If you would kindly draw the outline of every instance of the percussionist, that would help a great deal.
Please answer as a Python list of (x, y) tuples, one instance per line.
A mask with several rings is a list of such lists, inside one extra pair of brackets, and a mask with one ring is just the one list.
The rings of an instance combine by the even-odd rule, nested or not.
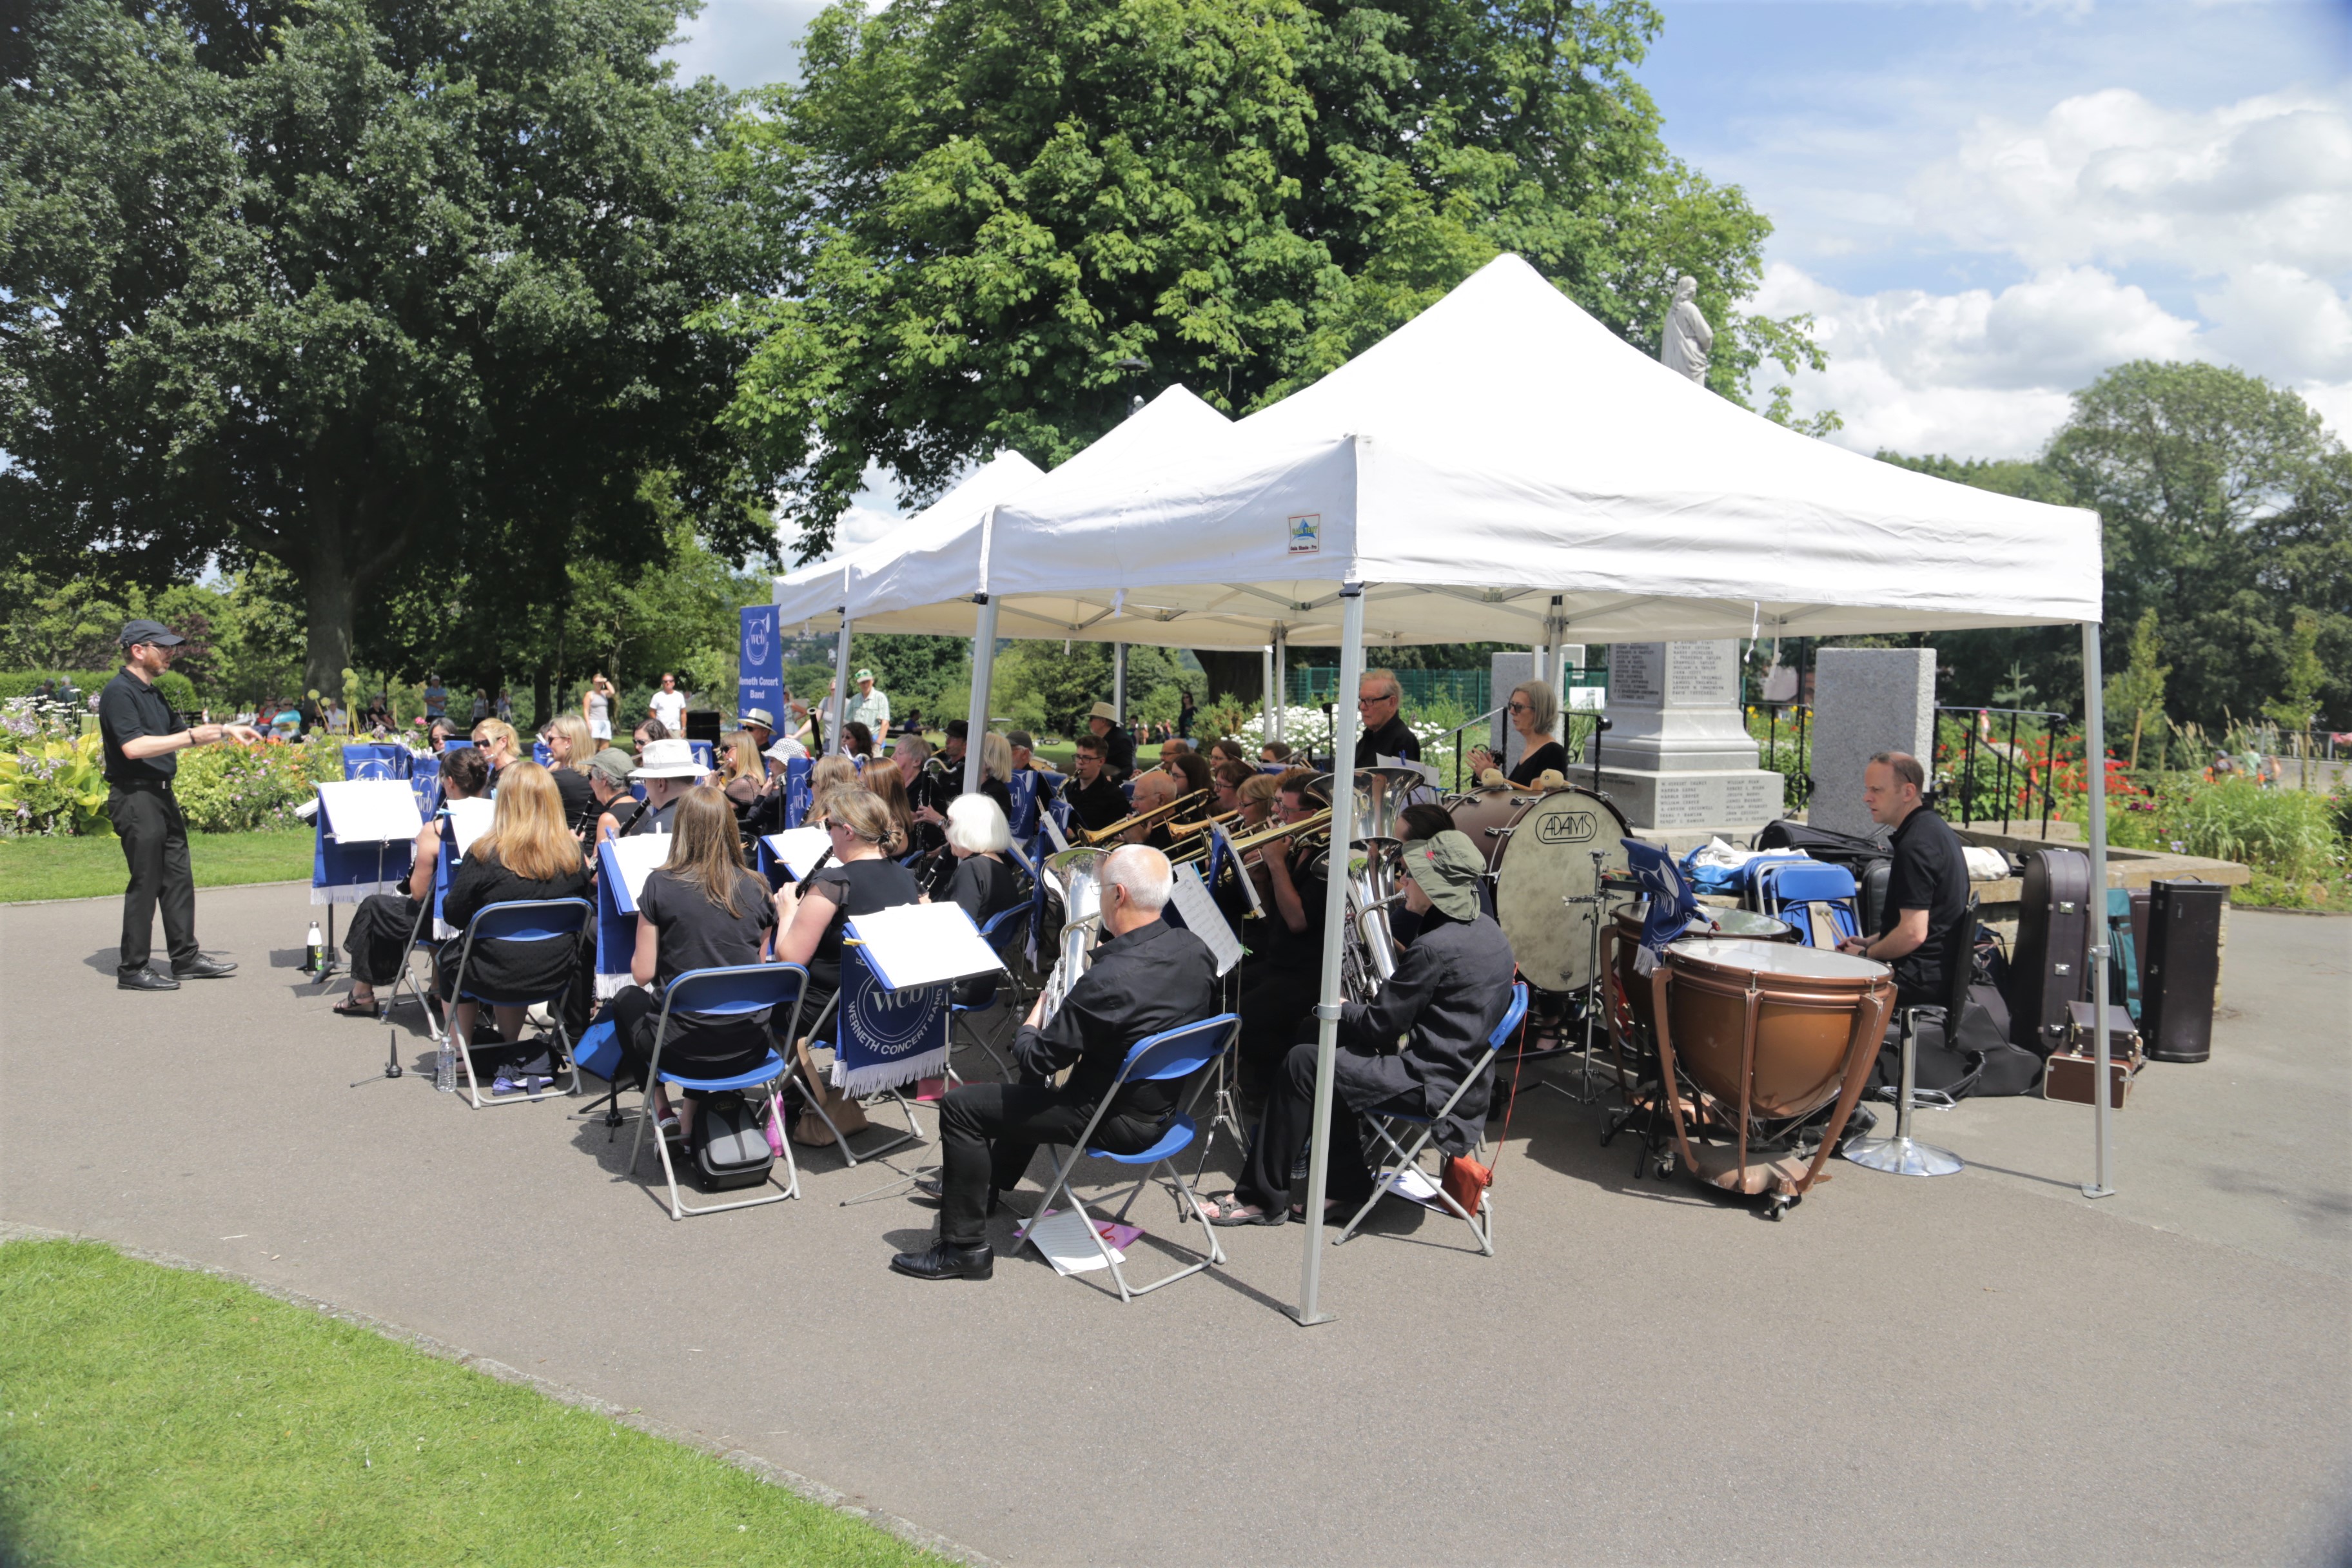
[(1957, 834), (1922, 797), (1927, 774), (1917, 757), (1899, 752), (1882, 752), (1872, 756), (1864, 770), (1864, 799), (1873, 819), (1894, 829), (1889, 877), (1877, 934), (1843, 940), (1839, 950), (1891, 964), (1898, 984), (1897, 1007), (1945, 1005), (1949, 992), (1942, 961), (1954, 929), (1965, 917), (1969, 884), (1962, 847)]

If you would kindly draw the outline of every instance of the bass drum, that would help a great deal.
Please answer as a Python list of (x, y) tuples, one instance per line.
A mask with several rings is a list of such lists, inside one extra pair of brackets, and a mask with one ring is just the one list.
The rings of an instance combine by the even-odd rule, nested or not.
[[(1563, 900), (1589, 898), (1598, 891), (1593, 851), (1601, 851), (1601, 870), (1624, 873), (1627, 823), (1614, 806), (1592, 793), (1570, 786), (1531, 796), (1501, 791), (1456, 802), (1454, 819), (1476, 844), (1496, 846), (1488, 857), (1495, 879), (1495, 911), (1524, 976), (1532, 986), (1551, 993), (1580, 992), (1593, 982), (1594, 927), (1602, 911), (1596, 903), (1566, 903)], [(1512, 807), (1508, 820), (1497, 826), (1489, 820), (1506, 802)]]

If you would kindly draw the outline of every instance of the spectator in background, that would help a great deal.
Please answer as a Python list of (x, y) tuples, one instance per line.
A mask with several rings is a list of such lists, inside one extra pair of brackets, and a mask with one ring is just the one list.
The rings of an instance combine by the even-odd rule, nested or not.
[(273, 734), (278, 739), (290, 741), (299, 736), (302, 730), (303, 719), (299, 706), (290, 700), (278, 706), (271, 721)]
[(611, 682), (601, 673), (592, 676), (583, 698), (582, 713), (587, 723), (592, 739), (601, 743), (609, 743), (614, 732), (614, 723), (617, 704), (617, 695)]
[(511, 724), (513, 721), (513, 710), (511, 688), (502, 686), (496, 700), (494, 713), (497, 718)]
[(845, 723), (860, 723), (866, 726), (870, 736), (888, 734), (891, 709), (887, 694), (877, 687), (873, 671), (869, 668), (859, 668), (855, 673), (856, 694), (848, 700), (842, 717)]
[(650, 717), (662, 722), (668, 737), (682, 737), (684, 733), (684, 715), (688, 703), (688, 695), (679, 689), (674, 673), (665, 672), (659, 677), (659, 688), (650, 698), (647, 710)]
[(423, 693), (425, 707), (425, 717), (429, 721), (446, 717), (448, 694), (437, 673), (428, 673)]
[(487, 689), (478, 689), (471, 700), (470, 718), (475, 723), (493, 716), (491, 702)]
[(1189, 741), (1195, 723), (1197, 711), (1195, 699), (1188, 689), (1180, 693), (1180, 710), (1177, 731), (1179, 736)]

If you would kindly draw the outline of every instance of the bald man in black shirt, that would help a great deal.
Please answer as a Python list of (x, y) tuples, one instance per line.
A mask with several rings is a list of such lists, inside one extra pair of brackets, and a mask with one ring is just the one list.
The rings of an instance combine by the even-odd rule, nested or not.
[(1864, 801), (1874, 821), (1893, 828), (1892, 862), (1879, 933), (1843, 941), (1841, 950), (1892, 964), (1898, 985), (1897, 1006), (1943, 1005), (1948, 998), (1948, 980), (1942, 963), (1954, 929), (1966, 916), (1969, 879), (1958, 834), (1921, 798), (1927, 775), (1918, 759), (1906, 752), (1880, 752), (1870, 759), (1864, 773)]

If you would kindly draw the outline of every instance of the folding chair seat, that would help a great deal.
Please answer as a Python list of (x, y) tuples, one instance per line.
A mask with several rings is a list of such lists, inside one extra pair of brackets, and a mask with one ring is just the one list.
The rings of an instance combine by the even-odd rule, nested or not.
[(654, 1123), (653, 1105), (656, 1084), (704, 1093), (765, 1089), (768, 1124), (776, 1134), (772, 1142), (780, 1146), (787, 1179), (777, 1184), (772, 1164), (768, 1180), (779, 1189), (748, 1198), (700, 1205), (684, 1205), (668, 1142), (656, 1133), (655, 1141), (667, 1182), (672, 1219), (778, 1202), (799, 1195), (796, 1164), (782, 1119), (782, 1090), (789, 1074), (784, 1058), (772, 1047), (760, 1067), (743, 1074), (707, 1079), (663, 1069), (661, 1061), (673, 1012), (705, 1017), (741, 1018), (761, 1013), (772, 1019), (776, 1008), (791, 1008), (785, 1038), (796, 1037), (798, 1016), (808, 974), (799, 964), (766, 963), (692, 971), (675, 977), (664, 993), (628, 1168), (635, 1170), (648, 1124)]
[[(1475, 1081), (1490, 1072), (1495, 1059), (1526, 1016), (1529, 996), (1528, 985), (1515, 982), (1510, 1005), (1487, 1039), (1486, 1048), (1477, 1064), (1433, 1116), (1400, 1112), (1376, 1109), (1364, 1114), (1378, 1143), (1385, 1150), (1370, 1194), (1334, 1241), (1339, 1246), (1352, 1237), (1381, 1197), (1393, 1191), (1408, 1168), (1417, 1168), (1420, 1156), (1431, 1144), (1437, 1128)], [(1475, 1215), (1466, 1210), (1436, 1181), (1437, 1194), (1446, 1210), (1470, 1226), (1484, 1256), (1494, 1255), (1491, 1200), (1482, 1201)], [(1399, 1142), (1399, 1134), (1408, 1129), (1419, 1129), (1409, 1147)], [(1483, 1131), (1477, 1147), (1485, 1147)]]
[(1858, 889), (1852, 870), (1843, 866), (1814, 860), (1779, 862), (1764, 867), (1757, 875), (1758, 897), (1763, 912), (1787, 921), (1795, 928), (1800, 942), (1832, 950), (1842, 939), (1859, 934)]
[[(1172, 1111), (1151, 1146), (1136, 1153), (1118, 1153), (1093, 1145), (1098, 1125), (1122, 1089), (1131, 1083), (1180, 1080), (1192, 1077), (1231, 1049), (1241, 1027), (1238, 1014), (1226, 1013), (1146, 1037), (1133, 1046), (1075, 1144), (1069, 1160), (1055, 1163), (1055, 1175), (1029, 1226), (1023, 1228), (1021, 1246), (1036, 1245), (1031, 1233), (1059, 1197), (1066, 1197), (1078, 1220), (1087, 1227), (1125, 1302), (1226, 1259), (1193, 1188), (1175, 1163), (1175, 1157), (1191, 1145), (1198, 1131), (1192, 1116), (1181, 1110)], [(1136, 1198), (1163, 1164), (1173, 1185), (1211, 1242), (1208, 1254), (1188, 1253), (1198, 1260), (1146, 1285), (1129, 1286), (1119, 1258), (1111, 1250), (1070, 1181), (1080, 1159), (1099, 1159), (1142, 1170), (1114, 1217), (1123, 1224)]]
[[(579, 1092), (579, 1077), (560, 1005), (572, 981), (572, 969), (583, 935), (594, 913), (587, 900), (575, 899), (516, 901), (488, 905), (478, 912), (460, 937), (450, 1018), (435, 1039), (453, 1041), (465, 1073), (468, 1097), (474, 1108), (531, 1101)], [(454, 1003), (466, 1001), (488, 1005), (523, 1007), (542, 1004), (549, 1008), (556, 1070), (545, 1090), (484, 1099), (467, 1039), (457, 1026)], [(478, 944), (489, 942), (563, 944), (568, 958), (560, 981), (545, 994), (493, 994), (467, 981)], [(558, 1079), (566, 1080), (561, 1090), (554, 1087)]]

